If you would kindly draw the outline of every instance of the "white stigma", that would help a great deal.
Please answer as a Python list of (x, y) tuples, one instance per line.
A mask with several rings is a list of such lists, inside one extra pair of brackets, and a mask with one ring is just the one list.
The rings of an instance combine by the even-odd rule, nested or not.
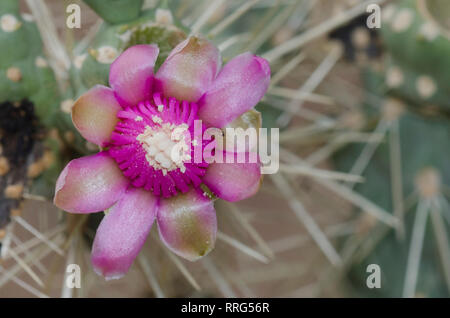
[[(162, 170), (163, 175), (166, 175), (168, 171), (171, 171), (179, 168), (182, 173), (186, 170), (184, 162), (191, 159), (190, 153), (189, 141), (190, 137), (187, 124), (175, 125), (166, 123), (159, 126), (151, 127), (147, 125), (144, 132), (135, 138), (141, 143), (143, 148), (146, 152), (146, 160), (151, 166), (157, 170)], [(153, 119), (155, 122), (155, 117), (161, 119), (155, 115)]]
[(162, 123), (162, 119), (158, 116), (154, 115), (153, 117), (152, 115), (152, 121), (157, 124), (161, 124)]

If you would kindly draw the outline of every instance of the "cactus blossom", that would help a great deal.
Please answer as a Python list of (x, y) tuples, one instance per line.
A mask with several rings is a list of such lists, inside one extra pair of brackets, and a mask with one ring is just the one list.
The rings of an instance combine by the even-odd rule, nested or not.
[[(200, 186), (205, 184), (217, 197), (233, 202), (247, 198), (255, 194), (259, 187), (261, 175), (259, 162), (224, 163), (193, 160), (195, 146), (203, 149), (214, 141), (197, 141), (194, 135), (194, 121), (202, 120), (201, 132), (210, 127), (223, 128), (245, 112), (253, 108), (265, 94), (270, 81), (270, 68), (267, 61), (250, 53), (244, 53), (232, 59), (222, 69), (220, 52), (210, 41), (196, 37), (190, 37), (176, 46), (155, 74), (153, 68), (159, 52), (157, 45), (138, 45), (128, 48), (111, 64), (109, 78), (111, 88), (97, 85), (78, 98), (72, 109), (72, 121), (82, 136), (102, 149), (99, 153), (73, 160), (67, 164), (57, 180), (54, 204), (70, 213), (88, 213), (105, 211), (105, 215), (97, 231), (92, 250), (92, 261), (95, 271), (108, 279), (121, 277), (126, 273), (141, 249), (155, 219), (158, 227), (160, 238), (171, 251), (184, 258), (194, 262), (214, 249), (217, 225), (213, 202)], [(170, 153), (174, 146), (182, 144), (184, 150), (176, 161)]]

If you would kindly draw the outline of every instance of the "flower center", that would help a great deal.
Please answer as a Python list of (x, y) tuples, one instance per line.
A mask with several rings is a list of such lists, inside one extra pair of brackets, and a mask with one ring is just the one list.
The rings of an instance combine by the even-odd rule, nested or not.
[(184, 161), (187, 161), (191, 159), (190, 152), (190, 145), (188, 144), (190, 137), (188, 130), (187, 124), (177, 125), (166, 123), (156, 129), (149, 126), (148, 125), (142, 134), (138, 135), (136, 139), (141, 142), (142, 146), (146, 152), (145, 158), (151, 166), (157, 170), (162, 170), (164, 176), (169, 171), (179, 168), (181, 172), (185, 171)]
[[(109, 150), (110, 155), (114, 158), (123, 172), (131, 181), (135, 187), (143, 187), (159, 196), (169, 197), (181, 192), (187, 192), (192, 186), (197, 187), (202, 183), (202, 178), (208, 165), (204, 160), (200, 162), (193, 162), (194, 150), (202, 152), (204, 147), (210, 142), (199, 140), (191, 141), (194, 134), (194, 121), (198, 119), (197, 112), (198, 108), (196, 103), (180, 102), (174, 98), (164, 98), (157, 92), (151, 99), (140, 103), (136, 106), (127, 107), (117, 113), (119, 120), (111, 137), (111, 146)], [(202, 134), (207, 127), (202, 127)]]

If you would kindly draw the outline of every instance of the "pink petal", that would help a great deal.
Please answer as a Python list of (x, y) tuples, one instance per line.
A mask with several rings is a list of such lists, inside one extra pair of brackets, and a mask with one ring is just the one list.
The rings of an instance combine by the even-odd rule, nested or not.
[(124, 176), (114, 160), (102, 152), (97, 154), (83, 157), (70, 161), (61, 173), (57, 180), (54, 200), (54, 204), (65, 211), (75, 213), (88, 213), (102, 211), (112, 206), (121, 196), (125, 191), (128, 184), (128, 179)]
[(195, 261), (204, 256), (212, 250), (214, 246), (216, 237), (217, 225), (215, 210), (212, 201), (199, 190), (194, 189), (184, 194), (180, 194), (170, 198), (161, 200), (157, 218), (158, 227), (161, 239), (169, 249), (179, 256), (191, 261)]
[(234, 202), (242, 200), (252, 196), (259, 190), (261, 179), (261, 172), (259, 159), (254, 163), (250, 162), (248, 153), (244, 155), (245, 160), (244, 163), (238, 163), (237, 158), (237, 154), (227, 153), (227, 155), (234, 156), (234, 163), (226, 163), (225, 158), (222, 163), (213, 163), (208, 166), (205, 176), (203, 177), (203, 181), (214, 194), (227, 201)]
[(155, 218), (157, 209), (157, 198), (147, 191), (141, 188), (130, 188), (114, 206), (109, 209), (99, 226), (93, 243), (91, 260), (95, 270), (99, 275), (103, 275), (107, 280), (122, 277), (129, 269), (145, 242)]
[(221, 128), (232, 121), (237, 117), (254, 107), (261, 99), (267, 91), (270, 81), (270, 66), (266, 60), (250, 53), (244, 53), (232, 59), (232, 60), (225, 65), (200, 102), (199, 117), (211, 126)]
[(113, 90), (105, 86), (97, 85), (78, 98), (73, 107), (72, 112), (72, 120), (74, 125), (85, 139), (102, 147), (106, 145), (110, 139), (110, 136), (118, 121), (116, 114), (121, 108), (116, 99)]
[(155, 63), (159, 53), (159, 48), (153, 44), (151, 45), (136, 45), (131, 47), (126, 50), (111, 64), (109, 76), (109, 83), (117, 95), (121, 103), (130, 106), (136, 105), (141, 101), (149, 99), (151, 95), (151, 88), (153, 80), (153, 71)]
[(195, 37), (190, 37), (176, 46), (158, 71), (156, 75), (159, 87), (166, 97), (174, 97), (181, 101), (196, 102), (206, 91), (216, 76), (221, 64), (220, 52), (212, 43), (207, 40)]
[[(255, 110), (256, 109), (251, 109), (235, 119), (224, 127), (225, 133), (223, 144), (226, 150), (230, 152), (257, 152), (258, 148), (259, 130), (262, 125), (262, 118), (261, 113)], [(232, 127), (232, 131), (237, 137), (233, 144), (234, 148), (227, 146), (227, 129)], [(233, 135), (228, 137), (234, 137)], [(242, 130), (238, 129), (241, 128)]]

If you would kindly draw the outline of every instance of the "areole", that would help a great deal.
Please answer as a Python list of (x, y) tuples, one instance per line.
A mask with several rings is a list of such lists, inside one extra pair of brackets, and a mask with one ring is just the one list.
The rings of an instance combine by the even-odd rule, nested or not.
[(443, 36), (444, 36), (450, 40), (450, 21), (447, 16), (446, 18), (444, 13), (450, 12), (450, 1), (444, 0), (417, 0), (417, 8), (424, 18), (430, 21), (438, 27), (441, 31)]

